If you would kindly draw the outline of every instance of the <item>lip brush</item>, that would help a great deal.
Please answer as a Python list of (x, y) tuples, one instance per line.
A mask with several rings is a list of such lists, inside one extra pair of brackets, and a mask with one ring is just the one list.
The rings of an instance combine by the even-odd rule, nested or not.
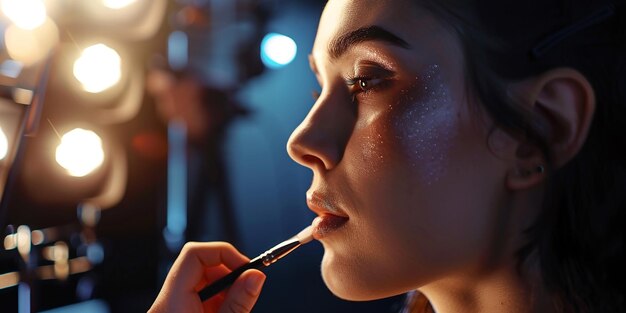
[(203, 302), (229, 286), (244, 272), (249, 269), (262, 269), (269, 266), (288, 254), (300, 246), (309, 242), (313, 239), (312, 232), (312, 226), (308, 226), (308, 227), (299, 232), (297, 235), (279, 244), (253, 259), (248, 263), (234, 270), (230, 273), (214, 282), (197, 293)]

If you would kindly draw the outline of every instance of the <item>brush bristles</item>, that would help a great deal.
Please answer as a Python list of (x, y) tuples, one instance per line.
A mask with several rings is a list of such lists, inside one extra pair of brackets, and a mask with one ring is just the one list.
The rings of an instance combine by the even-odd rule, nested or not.
[(313, 238), (313, 227), (311, 226), (309, 226), (307, 227), (301, 231), (295, 236), (301, 244), (304, 244), (310, 242)]

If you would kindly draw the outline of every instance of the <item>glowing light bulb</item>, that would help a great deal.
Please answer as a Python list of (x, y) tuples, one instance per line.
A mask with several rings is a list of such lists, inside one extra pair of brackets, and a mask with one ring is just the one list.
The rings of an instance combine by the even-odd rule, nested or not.
[(263, 63), (270, 68), (280, 68), (292, 62), (296, 55), (297, 51), (297, 46), (294, 40), (286, 36), (275, 33), (268, 33), (263, 39), (261, 43), (261, 58)]
[(130, 5), (135, 2), (137, 1), (135, 0), (102, 0), (102, 3), (107, 7), (113, 9), (121, 9)]
[(48, 56), (50, 52), (57, 44), (59, 39), (58, 28), (52, 20), (47, 18), (42, 25), (31, 30), (24, 29), (15, 25), (9, 25), (4, 32), (4, 44), (9, 55), (13, 59), (20, 62), (23, 66), (27, 67), (41, 61)]
[(42, 25), (45, 21), (47, 16), (46, 13), (46, 8), (42, 0), (2, 0), (1, 7), (2, 12), (18, 27), (29, 30), (34, 29)]
[(84, 90), (88, 92), (95, 93), (101, 92), (113, 86), (119, 82), (121, 77), (121, 57), (115, 50), (103, 44), (96, 44), (83, 50), (82, 54), (75, 62), (73, 68), (74, 77), (82, 84)]
[(2, 160), (7, 156), (8, 150), (8, 140), (5, 133), (4, 132), (0, 126), (0, 160)]
[(82, 177), (92, 172), (102, 164), (104, 160), (104, 152), (102, 146), (102, 142), (99, 136), (93, 131), (77, 128), (62, 136), (61, 143), (56, 150), (56, 159), (57, 163), (67, 170), (70, 175), (76, 177)]
[(29, 258), (29, 254), (31, 250), (31, 232), (29, 226), (22, 225), (18, 227), (16, 234), (16, 244), (18, 251), (25, 261)]

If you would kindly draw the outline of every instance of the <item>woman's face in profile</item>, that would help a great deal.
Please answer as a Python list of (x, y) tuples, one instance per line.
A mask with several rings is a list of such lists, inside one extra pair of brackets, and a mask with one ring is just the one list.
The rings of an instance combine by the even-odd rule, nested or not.
[(321, 88), (321, 94), (302, 123), (293, 133), (287, 146), (293, 159), (314, 171), (314, 178), (307, 197), (313, 210), (320, 215), (331, 213), (349, 218), (342, 226), (329, 229), (320, 239), (325, 249), (321, 272), (326, 284), (339, 297), (355, 300), (380, 298), (408, 291), (447, 278), (474, 274), (493, 254), (498, 233), (496, 218), (501, 196), (506, 193), (504, 178), (507, 164), (490, 151), (487, 145), (489, 120), (478, 108), (479, 104), (470, 104), (465, 91), (462, 50), (456, 35), (440, 21), (412, 1), (348, 0), (329, 0), (322, 16), (310, 61)]

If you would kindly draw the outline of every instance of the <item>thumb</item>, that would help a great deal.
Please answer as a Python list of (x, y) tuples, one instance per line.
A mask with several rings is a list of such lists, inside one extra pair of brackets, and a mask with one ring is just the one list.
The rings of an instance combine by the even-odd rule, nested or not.
[(251, 311), (259, 296), (266, 277), (263, 273), (257, 270), (248, 270), (241, 275), (230, 288), (218, 313), (247, 313)]

